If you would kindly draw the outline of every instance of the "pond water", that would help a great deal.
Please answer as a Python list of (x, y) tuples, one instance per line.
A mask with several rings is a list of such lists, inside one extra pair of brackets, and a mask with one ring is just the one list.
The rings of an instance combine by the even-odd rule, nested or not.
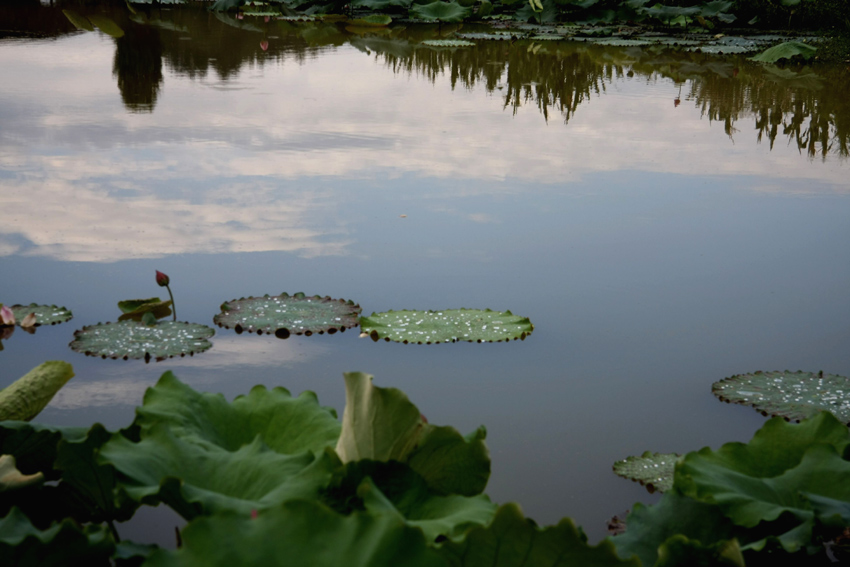
[[(452, 31), (432, 26), (354, 33), (337, 24), (239, 21), (197, 9), (92, 8), (122, 28), (123, 37), (77, 30), (57, 7), (25, 3), (0, 13), (6, 37), (0, 40), (0, 266), (0, 302), (63, 304), (75, 313), (72, 322), (10, 337), (0, 353), (0, 388), (45, 360), (69, 360), (77, 374), (37, 419), (50, 424), (126, 426), (146, 389), (167, 369), (197, 389), (237, 396), (256, 384), (315, 391), (324, 405), (344, 407), (343, 371), (374, 373), (376, 384), (403, 389), (433, 423), (453, 425), (465, 433), (485, 423), (494, 464), (487, 493), (497, 502), (517, 501), (541, 525), (571, 515), (595, 541), (604, 536), (607, 518), (655, 496), (610, 472), (613, 461), (646, 451), (681, 452), (749, 438), (765, 419), (749, 408), (721, 404), (711, 394), (712, 382), (737, 373), (781, 368), (850, 373), (850, 192), (848, 156), (850, 72), (842, 68), (792, 70), (760, 67), (744, 59), (662, 49), (610, 48), (563, 42), (482, 42), (468, 49), (433, 50), (418, 42)], [(525, 342), (418, 346), (362, 340), (356, 332), (281, 340), (217, 329), (210, 352), (152, 364), (95, 359), (68, 350), (75, 328), (118, 318), (118, 300), (158, 295), (153, 271), (169, 273), (180, 319), (209, 324), (224, 300), (250, 295), (303, 292), (352, 299), (368, 313), (395, 309), (491, 308), (529, 317), (536, 329)], [(146, 511), (120, 531), (124, 537), (173, 545), (174, 514)]]

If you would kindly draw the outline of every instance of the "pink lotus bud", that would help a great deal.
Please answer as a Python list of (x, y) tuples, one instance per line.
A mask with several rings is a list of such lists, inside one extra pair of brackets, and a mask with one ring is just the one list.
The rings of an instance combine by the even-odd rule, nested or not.
[(263, 40), (260, 42), (260, 46), (263, 51), (267, 51), (269, 46), (269, 42), (267, 40)]
[(0, 325), (14, 325), (16, 321), (14, 314), (8, 306), (3, 305), (0, 309)]
[(170, 281), (169, 277), (165, 274), (159, 271), (156, 271), (156, 281), (159, 286), (164, 287), (169, 285)]
[(270, 21), (270, 17), (269, 16), (265, 16), (264, 18), (264, 22), (267, 23)]
[(425, 415), (424, 414), (420, 414), (420, 416), (422, 420), (425, 424), (427, 424), (429, 423)]
[(256, 509), (252, 509), (251, 512), (251, 517), (252, 519), (256, 519), (258, 516), (258, 512)]

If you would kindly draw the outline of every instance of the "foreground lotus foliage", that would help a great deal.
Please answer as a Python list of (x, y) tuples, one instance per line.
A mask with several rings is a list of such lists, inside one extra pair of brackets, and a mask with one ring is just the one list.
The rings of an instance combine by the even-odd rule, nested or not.
[[(88, 564), (140, 565), (162, 567), (286, 565), (335, 566), (564, 566), (609, 567), (782, 564), (823, 553), (823, 545), (850, 525), (850, 431), (826, 411), (796, 426), (778, 418), (768, 421), (749, 443), (730, 443), (715, 451), (708, 448), (679, 457), (647, 454), (628, 463), (673, 468), (672, 484), (655, 506), (636, 505), (628, 518), (626, 532), (593, 546), (568, 517), (551, 527), (539, 527), (514, 504), (496, 505), (483, 493), (491, 470), (483, 426), (465, 437), (452, 427), (431, 425), (400, 389), (376, 387), (370, 374), (345, 373), (346, 403), (341, 423), (334, 409), (321, 406), (313, 392), (292, 396), (286, 389), (259, 386), (229, 402), (222, 395), (197, 392), (168, 372), (147, 392), (132, 424), (116, 433), (96, 424), (88, 429), (51, 427), (19, 421), (0, 421), (0, 554), (4, 566)], [(183, 546), (175, 551), (120, 540), (116, 523), (129, 519), (141, 505), (169, 505), (189, 522), (182, 532)]]
[(646, 487), (649, 492), (665, 492), (672, 488), (675, 464), (681, 455), (673, 453), (653, 453), (646, 451), (640, 457), (632, 456), (613, 464), (613, 471), (619, 476), (638, 482)]
[(437, 311), (388, 311), (361, 318), (360, 324), (362, 332), (376, 341), (381, 339), (409, 344), (434, 344), (463, 341), (472, 342), (500, 342), (520, 339), (524, 340), (535, 329), (529, 319), (513, 315), (510, 311), (500, 312), (488, 309), (484, 310), (460, 308)]
[(286, 293), (276, 296), (251, 297), (228, 301), (221, 305), (221, 313), (214, 316), (214, 323), (221, 327), (232, 328), (238, 333), (246, 331), (260, 335), (273, 333), (279, 338), (287, 338), (292, 334), (309, 336), (315, 333), (322, 334), (326, 332), (331, 334), (357, 326), (361, 310), (360, 306), (349, 300), (315, 296), (307, 296), (300, 292), (291, 296)]
[[(8, 307), (13, 316), (11, 324), (17, 324), (23, 327), (30, 326), (54, 325), (69, 321), (73, 317), (72, 313), (68, 309), (54, 305), (41, 305), (33, 303), (28, 305), (13, 305)], [(2, 320), (0, 325), (5, 324)]]

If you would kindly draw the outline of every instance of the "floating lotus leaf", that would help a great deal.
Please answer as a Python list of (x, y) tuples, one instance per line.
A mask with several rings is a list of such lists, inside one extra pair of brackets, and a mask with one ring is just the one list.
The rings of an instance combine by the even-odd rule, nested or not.
[(73, 317), (72, 312), (64, 307), (58, 307), (54, 305), (40, 305), (33, 303), (29, 305), (14, 305), (10, 307), (15, 316), (18, 326), (27, 315), (35, 314), (36, 319), (35, 326), (48, 325), (54, 325), (69, 321)]
[(473, 9), (464, 7), (456, 2), (449, 2), (438, 1), (427, 4), (415, 4), (411, 5), (410, 11), (413, 16), (426, 20), (438, 20), (444, 22), (460, 22), (471, 15)]
[(653, 453), (646, 451), (639, 457), (631, 456), (613, 464), (613, 471), (619, 476), (638, 482), (646, 487), (649, 492), (668, 492), (672, 487), (675, 464), (680, 455), (673, 453), (666, 454), (658, 453)]
[(349, 300), (315, 296), (309, 297), (302, 293), (297, 293), (292, 296), (285, 293), (278, 296), (249, 297), (223, 303), (221, 307), (222, 313), (215, 315), (213, 322), (221, 327), (232, 328), (239, 334), (243, 331), (274, 334), (279, 338), (287, 338), (292, 334), (309, 336), (315, 333), (323, 334), (325, 332), (332, 334), (358, 325), (358, 317), (362, 310), (360, 306)]
[(75, 338), (69, 345), (72, 350), (91, 356), (116, 359), (154, 359), (158, 361), (177, 356), (193, 355), (208, 350), (212, 345), (207, 339), (214, 335), (214, 329), (204, 325), (194, 323), (167, 321), (150, 326), (134, 321), (123, 321), (115, 323), (102, 323), (74, 331)]
[(296, 500), (271, 509), (260, 510), (255, 519), (249, 516), (221, 515), (197, 519), (182, 531), (183, 546), (178, 550), (158, 549), (145, 563), (145, 567), (255, 567), (259, 565), (284, 565), (322, 567), (370, 567), (395, 565), (409, 567), (445, 567), (445, 563), (435, 550), (428, 547), (421, 530), (406, 525), (394, 515), (357, 512), (349, 516), (343, 516), (316, 502)]
[(382, 339), (410, 344), (434, 344), (463, 341), (474, 342), (499, 342), (519, 339), (524, 340), (534, 329), (529, 319), (513, 315), (510, 311), (500, 312), (490, 310), (466, 309), (462, 308), (437, 311), (388, 311), (361, 318), (360, 323), (363, 333), (367, 333), (375, 340)]
[(593, 41), (595, 43), (599, 45), (606, 45), (616, 47), (634, 47), (651, 45), (656, 43), (650, 39), (634, 39), (614, 37), (609, 37), (607, 38), (600, 38)]
[(484, 32), (468, 32), (466, 33), (461, 33), (457, 34), (458, 38), (469, 40), (485, 40), (508, 41), (515, 37), (525, 35), (521, 33), (499, 32), (488, 33)]
[(565, 39), (565, 37), (560, 35), (554, 34), (538, 34), (538, 35), (531, 36), (530, 40), (531, 39), (537, 41), (560, 41)]
[(348, 23), (353, 26), (370, 27), (383, 27), (387, 26), (392, 22), (392, 18), (390, 16), (381, 14), (373, 14), (365, 17), (350, 20)]
[(721, 45), (706, 45), (686, 48), (686, 51), (692, 51), (711, 54), (734, 54), (745, 53), (754, 51), (753, 47), (748, 47), (740, 45)]
[(0, 391), (0, 421), (6, 420), (27, 421), (31, 420), (43, 410), (57, 392), (74, 374), (72, 366), (64, 361), (49, 361), (38, 366), (10, 385)]
[(790, 59), (798, 57), (804, 60), (808, 60), (812, 58), (817, 50), (815, 47), (798, 41), (793, 41), (789, 42), (785, 42), (770, 48), (750, 59), (753, 61), (768, 63), (775, 63), (783, 59)]
[(462, 40), (436, 39), (431, 40), (425, 40), (421, 42), (421, 45), (432, 47), (454, 48), (463, 47), (470, 47), (475, 46), (474, 42)]
[(845, 424), (850, 424), (850, 378), (838, 375), (797, 371), (793, 372), (786, 371), (763, 372), (759, 371), (751, 374), (736, 375), (714, 383), (712, 387), (713, 393), (722, 401), (752, 406), (764, 415), (779, 416), (796, 421), (811, 417), (822, 411), (829, 411)]
[(636, 558), (620, 560), (611, 541), (605, 540), (595, 546), (588, 545), (586, 535), (567, 517), (554, 526), (540, 528), (532, 521), (524, 517), (518, 505), (510, 502), (499, 508), (493, 521), (486, 527), (472, 528), (461, 541), (446, 540), (438, 550), (451, 567), (487, 567), (496, 565), (504, 567), (539, 566), (626, 567), (639, 567), (642, 563)]

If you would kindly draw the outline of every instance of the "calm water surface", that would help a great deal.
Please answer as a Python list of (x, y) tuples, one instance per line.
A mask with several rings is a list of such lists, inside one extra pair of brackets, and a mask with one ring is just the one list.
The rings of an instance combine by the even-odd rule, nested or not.
[[(56, 303), (74, 310), (73, 322), (9, 337), (0, 353), (0, 387), (47, 359), (69, 360), (77, 374), (38, 419), (51, 424), (125, 426), (147, 387), (169, 368), (194, 388), (236, 396), (258, 383), (317, 392), (322, 403), (343, 409), (343, 371), (372, 372), (378, 385), (402, 388), (433, 423), (454, 425), (465, 432), (485, 423), (494, 466), (488, 492), (496, 502), (516, 501), (542, 525), (572, 515), (594, 540), (603, 536), (607, 518), (653, 496), (610, 472), (613, 461), (645, 451), (681, 452), (749, 438), (764, 419), (751, 409), (721, 404), (710, 393), (712, 382), (736, 373), (789, 368), (850, 374), (850, 220), (848, 72), (842, 69), (766, 70), (744, 60), (665, 51), (611, 50), (569, 43), (488, 42), (466, 50), (434, 51), (417, 44), (444, 31), (431, 26), (357, 36), (339, 25), (229, 20), (198, 10), (101, 11), (123, 29), (122, 38), (75, 30), (60, 10), (34, 6), (24, 12), (5, 8), (0, 19), (13, 33), (0, 41), (0, 301)], [(282, 340), (217, 330), (213, 349), (196, 357), (149, 364), (88, 358), (67, 349), (74, 328), (118, 318), (117, 300), (156, 295), (155, 269), (170, 274), (180, 319), (209, 324), (222, 301), (249, 295), (298, 291), (356, 300), (367, 314), (392, 309), (492, 308), (530, 317), (536, 332), (524, 343), (412, 346), (359, 339), (356, 332)], [(176, 516), (158, 520), (145, 511), (121, 535), (171, 546)]]

